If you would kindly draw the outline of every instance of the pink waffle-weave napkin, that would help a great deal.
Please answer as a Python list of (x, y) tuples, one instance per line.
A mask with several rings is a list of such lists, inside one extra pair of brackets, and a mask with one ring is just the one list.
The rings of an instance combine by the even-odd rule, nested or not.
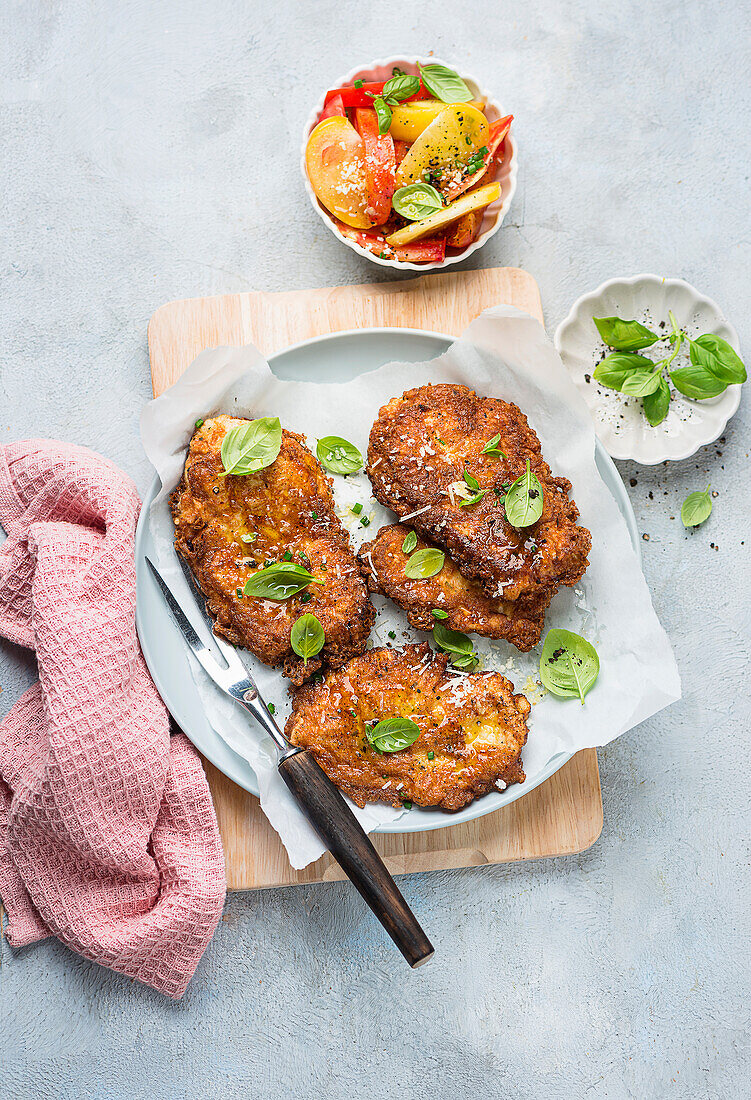
[(34, 439), (0, 447), (0, 522), (9, 536), (0, 548), (0, 635), (36, 651), (40, 680), (21, 697), (0, 726), (0, 893), (9, 917), (7, 937), (12, 946), (22, 946), (53, 934), (79, 954), (147, 984), (175, 999), (182, 995), (217, 925), (225, 894), (224, 866), (219, 832), (206, 778), (194, 749), (181, 733), (170, 738), (168, 717), (142, 657), (135, 630), (134, 530), (140, 502), (131, 481), (113, 465), (84, 447)]

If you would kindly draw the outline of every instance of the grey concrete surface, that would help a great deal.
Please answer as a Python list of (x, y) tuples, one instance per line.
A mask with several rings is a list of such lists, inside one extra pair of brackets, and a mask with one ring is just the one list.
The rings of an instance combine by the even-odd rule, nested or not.
[[(5, 0), (0, 7), (0, 146), (2, 153), (1, 437), (52, 436), (86, 443), (121, 464), (144, 490), (150, 475), (136, 432), (139, 409), (149, 394), (145, 328), (152, 311), (171, 298), (253, 289), (275, 290), (378, 279), (382, 274), (329, 237), (307, 206), (298, 173), (299, 132), (314, 95), (357, 61), (398, 51), (435, 51), (474, 72), (514, 112), (521, 153), (520, 187), (507, 224), (473, 262), (527, 267), (539, 281), (551, 333), (579, 294), (611, 276), (643, 270), (684, 277), (721, 303), (751, 356), (749, 303), (750, 21), (748, 4), (634, 0), (447, 2), (318, 2)], [(16, 953), (2, 944), (0, 1051), (3, 1095), (19, 1100), (231, 1098), (509, 1097), (712, 1098), (749, 1096), (749, 554), (749, 395), (722, 440), (687, 461), (651, 470), (620, 464), (645, 541), (645, 569), (659, 613), (674, 643), (686, 690), (683, 701), (600, 752), (606, 827), (593, 849), (572, 859), (410, 877), (403, 888), (439, 947), (433, 963), (408, 973), (352, 890), (343, 884), (235, 896), (183, 1002), (176, 1004), (74, 956), (53, 941)], [(35, 675), (27, 655), (3, 644), (0, 659), (3, 710), (7, 710)], [(718, 494), (710, 523), (686, 535), (676, 517), (684, 495), (711, 480)]]

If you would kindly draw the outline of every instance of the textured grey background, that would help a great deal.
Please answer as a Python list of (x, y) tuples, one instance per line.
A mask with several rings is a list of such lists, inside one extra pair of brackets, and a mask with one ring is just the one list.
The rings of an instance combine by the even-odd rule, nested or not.
[[(521, 153), (520, 187), (507, 223), (474, 263), (520, 265), (536, 275), (551, 333), (576, 297), (608, 277), (645, 270), (685, 278), (720, 302), (751, 355), (749, 302), (750, 20), (746, 2), (600, 0), (574, 4), (558, 0), (380, 3), (204, 0), (116, 3), (4, 0), (0, 7), (2, 278), (0, 357), (3, 437), (52, 436), (89, 444), (127, 469), (143, 491), (150, 474), (137, 437), (138, 413), (149, 392), (145, 332), (150, 313), (171, 298), (254, 289), (271, 290), (373, 280), (383, 275), (330, 238), (307, 205), (298, 174), (299, 133), (313, 97), (355, 63), (398, 51), (435, 52), (471, 70), (514, 112)], [(721, 443), (684, 462), (651, 471), (620, 464), (643, 533), (646, 571), (658, 611), (674, 643), (684, 682), (684, 700), (600, 753), (606, 828), (594, 848), (578, 858), (411, 877), (403, 887), (439, 947), (435, 961), (408, 973), (350, 887), (335, 885), (235, 896), (186, 996), (178, 1005), (76, 957), (53, 941), (16, 953), (2, 944), (0, 1054), (4, 1095), (21, 1100), (204, 1098), (509, 1097), (741, 1097), (749, 1094), (748, 663), (748, 396)], [(710, 480), (719, 494), (711, 522), (690, 536), (674, 517), (685, 494)], [(4, 711), (34, 677), (26, 654), (4, 644), (0, 657)]]

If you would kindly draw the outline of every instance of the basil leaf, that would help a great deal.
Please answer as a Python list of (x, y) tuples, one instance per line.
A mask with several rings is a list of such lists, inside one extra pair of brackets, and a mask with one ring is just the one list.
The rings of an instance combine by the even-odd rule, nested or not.
[(443, 201), (439, 192), (431, 185), (427, 183), (416, 183), (398, 189), (392, 196), (392, 205), (398, 214), (411, 221), (420, 221), (443, 209)]
[(602, 360), (593, 373), (593, 377), (607, 387), (620, 391), (626, 378), (635, 371), (647, 371), (652, 372), (655, 364), (649, 359), (639, 355), (621, 352), (615, 352)]
[(542, 486), (537, 478), (531, 471), (529, 458), (527, 460), (525, 473), (514, 481), (507, 492), (504, 503), (507, 520), (515, 527), (520, 528), (529, 526), (536, 522), (541, 517), (544, 503)]
[(345, 475), (357, 472), (362, 468), (363, 460), (361, 453), (353, 444), (341, 437), (333, 436), (323, 437), (318, 442), (316, 452), (318, 459), (325, 468), (331, 472), (338, 474)]
[(660, 370), (656, 370), (650, 374), (644, 371), (639, 370), (630, 374), (625, 378), (621, 387), (621, 392), (628, 395), (645, 397), (657, 391), (659, 387), (662, 376)]
[(651, 346), (658, 341), (659, 337), (635, 320), (623, 320), (615, 316), (599, 318), (593, 317), (592, 319), (603, 341), (609, 346), (617, 350), (630, 352)]
[(381, 96), (377, 96), (374, 100), (373, 106), (377, 114), (379, 133), (384, 134), (388, 132), (392, 121), (392, 111), (386, 102)]
[(419, 726), (412, 719), (402, 718), (393, 718), (379, 721), (376, 725), (365, 729), (367, 740), (381, 753), (391, 753), (407, 749), (417, 740), (420, 734)]
[(245, 476), (270, 466), (278, 456), (281, 447), (282, 431), (279, 419), (275, 416), (257, 419), (231, 429), (225, 434), (221, 449), (221, 458), (225, 474)]
[(561, 628), (554, 628), (549, 630), (544, 643), (540, 659), (540, 680), (549, 692), (560, 697), (579, 697), (583, 706), (585, 696), (596, 682), (599, 672), (599, 659), (595, 648), (585, 639), (579, 635)]
[(472, 100), (473, 96), (471, 91), (465, 82), (460, 78), (456, 72), (441, 64), (431, 64), (424, 66), (418, 64), (418, 69), (424, 85), (434, 97), (446, 103), (468, 102)]
[(296, 620), (291, 629), (290, 636), (290, 643), (293, 650), (297, 655), (303, 658), (306, 666), (309, 658), (318, 654), (324, 646), (325, 640), (325, 632), (320, 622), (313, 613), (305, 613)]
[(709, 494), (710, 486), (703, 492), (699, 491), (689, 494), (682, 504), (680, 515), (683, 526), (687, 528), (697, 526), (705, 522), (709, 517), (712, 511), (712, 501)]
[(420, 88), (420, 79), (417, 75), (400, 73), (395, 75), (385, 83), (382, 92), (383, 98), (391, 98), (397, 101), (401, 101), (410, 97), (419, 92)]
[(688, 397), (696, 400), (709, 399), (717, 396), (727, 388), (727, 383), (719, 379), (701, 363), (692, 361), (691, 365), (671, 371), (669, 375), (675, 388)]
[(417, 536), (414, 530), (410, 530), (407, 534), (403, 541), (401, 549), (406, 554), (411, 554), (417, 544)]
[(475, 490), (479, 490), (479, 484), (476, 478), (472, 475), (465, 469), (463, 475), (465, 483), (471, 488)]
[(706, 334), (689, 341), (689, 351), (691, 362), (696, 366), (702, 366), (719, 380), (729, 384), (741, 384), (747, 380), (746, 368), (738, 355), (728, 342), (713, 334)]
[(434, 548), (426, 548), (413, 554), (405, 565), (405, 575), (411, 579), (427, 579), (439, 573), (443, 567), (445, 559), (444, 552)]
[(440, 622), (436, 622), (432, 632), (434, 642), (438, 648), (450, 654), (452, 665), (466, 671), (474, 669), (479, 662), (479, 658), (473, 648), (471, 639), (464, 633), (449, 629)]
[(476, 504), (483, 498), (488, 491), (487, 489), (482, 489), (477, 492), (467, 499), (460, 500), (459, 507), (464, 507)]
[(323, 581), (316, 580), (310, 572), (302, 566), (295, 563), (282, 561), (263, 568), (251, 576), (246, 582), (243, 590), (245, 595), (257, 598), (264, 598), (274, 600), (282, 600), (302, 592), (310, 583), (323, 584)]
[(503, 457), (504, 459), (507, 457), (504, 452), (497, 447), (497, 445), (501, 437), (499, 432), (489, 440), (484, 446), (481, 453), (490, 455)]
[(448, 614), (445, 610), (436, 608), (431, 611), (432, 617), (436, 619), (448, 619)]
[(660, 385), (654, 392), (645, 396), (643, 400), (643, 409), (648, 422), (653, 426), (657, 426), (667, 417), (670, 401), (670, 388), (665, 378), (660, 375)]

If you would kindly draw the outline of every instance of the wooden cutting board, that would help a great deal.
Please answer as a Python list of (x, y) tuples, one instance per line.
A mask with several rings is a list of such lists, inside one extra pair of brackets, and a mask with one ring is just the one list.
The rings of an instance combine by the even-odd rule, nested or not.
[[(509, 303), (543, 320), (539, 292), (533, 277), (521, 269), (497, 268), (455, 273), (436, 273), (405, 281), (275, 293), (258, 292), (176, 301), (159, 308), (149, 323), (148, 338), (154, 394), (158, 394), (171, 385), (202, 350), (209, 347), (254, 343), (267, 355), (312, 336), (345, 329), (393, 326), (423, 329), (458, 335), (487, 306)], [(374, 841), (393, 874), (472, 866), (576, 853), (592, 845), (602, 831), (603, 815), (596, 750), (582, 750), (544, 784), (505, 808), (475, 821), (426, 833), (374, 836)], [(279, 839), (263, 815), (257, 799), (234, 784), (205, 760), (224, 846), (228, 888), (242, 890), (335, 880), (346, 877), (328, 855), (301, 871), (292, 870)]]

